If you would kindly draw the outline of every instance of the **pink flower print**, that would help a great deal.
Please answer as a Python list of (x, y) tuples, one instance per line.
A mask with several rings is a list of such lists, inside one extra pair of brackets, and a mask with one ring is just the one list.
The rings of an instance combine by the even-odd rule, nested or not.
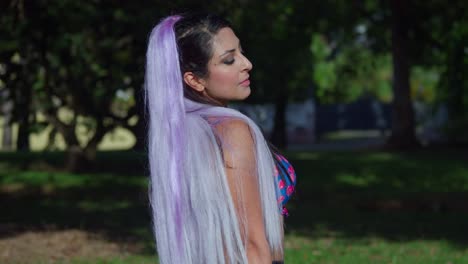
[(285, 197), (281, 195), (279, 199), (278, 200), (279, 205), (280, 204), (284, 201)]
[(292, 186), (288, 186), (286, 192), (289, 197), (294, 191), (294, 186), (290, 185)]
[(287, 161), (284, 156), (280, 155), (280, 159), (284, 162), (288, 162)]
[(274, 175), (277, 176), (279, 175), (279, 172), (276, 166), (274, 166)]
[(282, 155), (278, 154), (275, 154), (275, 155), (277, 159), (277, 160), (282, 161), (286, 160), (285, 159)]
[(289, 213), (286, 207), (283, 207), (282, 212), (283, 215), (288, 216), (289, 216)]
[(278, 184), (279, 184), (279, 188), (282, 189), (285, 187), (285, 184), (283, 180), (281, 179)]
[(288, 173), (293, 181), (295, 181), (295, 172), (293, 167), (291, 166), (289, 166), (288, 171)]

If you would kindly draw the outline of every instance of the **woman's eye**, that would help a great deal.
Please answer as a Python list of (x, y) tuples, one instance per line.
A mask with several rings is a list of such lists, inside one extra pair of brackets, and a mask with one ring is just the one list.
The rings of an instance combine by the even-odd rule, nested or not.
[(229, 59), (231, 60), (226, 60), (225, 59), (224, 64), (231, 65), (235, 62), (235, 59)]

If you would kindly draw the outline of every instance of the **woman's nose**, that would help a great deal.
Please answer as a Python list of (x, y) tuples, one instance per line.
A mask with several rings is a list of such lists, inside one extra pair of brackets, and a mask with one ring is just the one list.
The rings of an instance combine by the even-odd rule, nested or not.
[(242, 55), (243, 57), (243, 68), (244, 66), (243, 70), (250, 71), (253, 67), (252, 63), (250, 61), (246, 56)]

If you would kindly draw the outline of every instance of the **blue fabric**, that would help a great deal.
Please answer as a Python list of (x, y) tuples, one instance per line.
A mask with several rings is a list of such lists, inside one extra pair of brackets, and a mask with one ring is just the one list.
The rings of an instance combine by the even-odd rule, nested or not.
[(283, 156), (275, 153), (275, 177), (277, 185), (278, 203), (281, 206), (283, 215), (288, 215), (287, 209), (286, 209), (285, 205), (291, 197), (295, 190), (296, 180), (296, 175), (294, 169), (287, 159)]

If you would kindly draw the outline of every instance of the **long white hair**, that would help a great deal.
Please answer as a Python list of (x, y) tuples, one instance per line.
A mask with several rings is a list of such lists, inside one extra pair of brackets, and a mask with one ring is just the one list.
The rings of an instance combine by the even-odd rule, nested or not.
[[(253, 121), (236, 110), (195, 102), (184, 97), (182, 76), (174, 26), (181, 16), (171, 16), (164, 19), (152, 30), (148, 44), (145, 80), (146, 101), (149, 113), (148, 151), (151, 177), (149, 195), (152, 211), (153, 226), (160, 263), (165, 264), (202, 263), (247, 263), (246, 244), (247, 223), (241, 212), (236, 211), (227, 179), (223, 157), (223, 147), (229, 145), (221, 133), (216, 132), (209, 120), (223, 118), (243, 120), (249, 126), (254, 143), (256, 171), (252, 172), (258, 182), (265, 231), (271, 251), (282, 253), (282, 225), (274, 179), (274, 162), (267, 144), (260, 130)], [(243, 200), (242, 190), (237, 190), (240, 204), (247, 202)], [(243, 178), (234, 176), (237, 186), (241, 186)]]

